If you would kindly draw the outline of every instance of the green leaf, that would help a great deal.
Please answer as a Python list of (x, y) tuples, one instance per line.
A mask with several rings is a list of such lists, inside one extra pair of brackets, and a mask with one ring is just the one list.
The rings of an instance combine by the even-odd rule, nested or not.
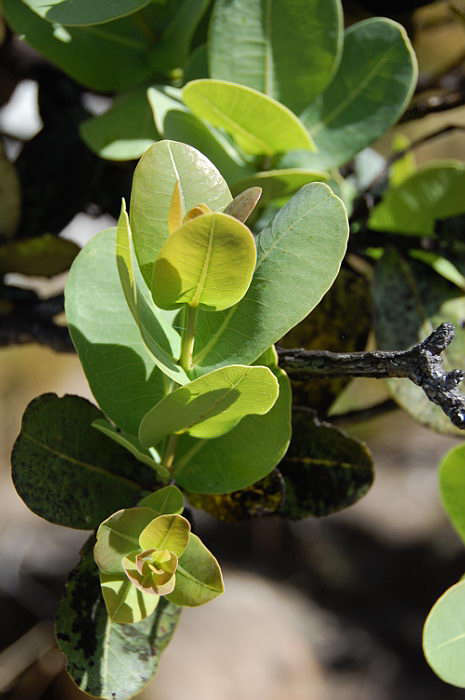
[(197, 150), (187, 145), (171, 141), (161, 141), (150, 147), (139, 162), (134, 174), (130, 211), (130, 219), (136, 253), (146, 283), (151, 286), (152, 276), (152, 266), (169, 234), (168, 218), (174, 187), (178, 184), (185, 213), (202, 202), (214, 211), (222, 210), (228, 205), (232, 198), (225, 182), (218, 170)]
[[(147, 53), (152, 39), (143, 33), (138, 25), (131, 17), (114, 21), (105, 27), (71, 27), (65, 28), (58, 24), (53, 24), (39, 17), (22, 2), (15, 0), (6, 0), (3, 4), (4, 15), (12, 29), (24, 38), (26, 42), (77, 81), (92, 89), (100, 91), (120, 91), (129, 89), (149, 79), (152, 72), (147, 60)], [(103, 4), (96, 1), (95, 8)]]
[(224, 585), (220, 567), (216, 559), (196, 535), (191, 534), (187, 548), (180, 558), (176, 572), (176, 585), (174, 591), (165, 597), (171, 602), (181, 606), (197, 606), (208, 602), (224, 592)]
[(153, 613), (157, 606), (160, 598), (157, 594), (144, 592), (135, 587), (129, 579), (126, 573), (100, 573), (100, 581), (103, 598), (109, 619), (114, 623), (123, 624), (132, 624), (140, 622)]
[(346, 31), (342, 57), (339, 69), (326, 91), (305, 109), (301, 116), (302, 120), (320, 152), (312, 159), (314, 168), (328, 168), (344, 164), (381, 135), (396, 122), (408, 104), (416, 84), (417, 68), (415, 56), (404, 28), (395, 22), (385, 18), (371, 18), (355, 24)]
[(283, 3), (276, 0), (217, 0), (211, 18), (209, 34), (209, 61), (211, 77), (245, 85), (262, 92), (287, 106), (297, 113), (303, 110), (329, 83), (338, 65), (342, 48), (342, 9), (339, 0), (293, 0)]
[(173, 329), (174, 316), (172, 312), (163, 311), (154, 305), (150, 294), (141, 275), (135, 259), (131, 229), (123, 200), (116, 233), (116, 260), (122, 288), (129, 308), (138, 327), (145, 345), (164, 374), (177, 383), (183, 384), (190, 380), (175, 359), (180, 353), (180, 341), (178, 332)]
[(439, 477), (440, 491), (442, 502), (456, 530), (465, 542), (465, 445), (462, 444), (448, 451), (441, 461), (439, 471)]
[(164, 119), (164, 137), (170, 139), (186, 143), (196, 148), (215, 164), (228, 183), (232, 182), (245, 177), (253, 172), (253, 168), (245, 161), (234, 147), (220, 131), (210, 126), (190, 112), (178, 110), (169, 110)]
[(247, 364), (255, 361), (257, 357), (306, 316), (318, 303), (331, 286), (339, 271), (340, 265), (345, 253), (348, 231), (346, 211), (340, 199), (333, 194), (329, 187), (321, 183), (313, 183), (303, 187), (277, 214), (270, 225), (257, 236), (257, 265), (249, 290), (239, 304), (224, 312), (214, 313), (199, 312), (194, 353), (194, 363), (202, 373), (227, 364)]
[(176, 482), (189, 493), (214, 494), (225, 494), (245, 488), (269, 474), (284, 455), (289, 444), (291, 427), (290, 423), (291, 401), (291, 394), (289, 381), (285, 372), (276, 367), (271, 369), (279, 383), (279, 396), (271, 410), (263, 416), (255, 415), (245, 417), (239, 424), (228, 433), (218, 438), (200, 441), (186, 435), (181, 436), (178, 440), (174, 470)]
[(59, 605), (56, 622), (56, 632), (58, 647), (67, 655), (67, 671), (76, 685), (84, 692), (108, 700), (123, 700), (140, 692), (157, 671), (161, 654), (173, 636), (181, 609), (162, 598), (153, 614), (137, 624), (123, 625), (115, 623), (108, 619), (100, 591), (99, 577), (92, 556), (91, 546), (86, 546), (82, 560), (72, 572), (67, 582), (64, 595)]
[(83, 249), (72, 266), (65, 291), (65, 309), (71, 336), (92, 391), (102, 409), (113, 422), (129, 435), (137, 435), (139, 424), (143, 416), (164, 393), (163, 376), (156, 366), (154, 358), (145, 345), (125, 299), (118, 273), (115, 254), (115, 230), (109, 230), (96, 235)]
[[(413, 150), (411, 150), (406, 152), (403, 156), (397, 159), (391, 166), (389, 172), (389, 183), (391, 187), (395, 187), (399, 185), (405, 180), (416, 172), (417, 169), (415, 156)], [(399, 153), (410, 146), (411, 142), (405, 135), (399, 132), (394, 136), (392, 145), (393, 155), (399, 155)]]
[(154, 520), (154, 513), (150, 508), (136, 507), (127, 509), (118, 510), (99, 525), (96, 536), (97, 540), (94, 549), (94, 559), (101, 572), (111, 574), (117, 574), (124, 573), (122, 558), (134, 551), (140, 550), (139, 536), (143, 529)]
[(14, 272), (27, 275), (51, 277), (67, 270), (80, 250), (76, 243), (48, 234), (32, 238), (23, 238), (9, 242), (0, 247), (0, 274)]
[(464, 662), (465, 650), (465, 581), (460, 581), (447, 590), (435, 603), (426, 620), (423, 632), (423, 647), (426, 659), (436, 674), (444, 681), (460, 688), (465, 688), (465, 666)]
[(153, 120), (152, 111), (149, 104), (145, 87), (137, 90), (117, 97), (109, 110), (103, 114), (92, 118), (82, 123), (80, 127), (81, 137), (90, 149), (102, 158), (119, 161), (138, 159), (152, 143), (159, 139)]
[(438, 161), (425, 166), (402, 181), (399, 185), (388, 190), (384, 196), (382, 202), (373, 209), (370, 217), (369, 224), (373, 229), (392, 231), (400, 233), (418, 235), (434, 235), (436, 220), (451, 217), (465, 212), (465, 199), (463, 195), (465, 187), (465, 164), (459, 161), (450, 161)]
[(284, 501), (284, 481), (279, 471), (275, 469), (269, 475), (247, 488), (227, 494), (208, 495), (204, 494), (187, 494), (190, 504), (195, 508), (203, 510), (219, 520), (229, 522), (239, 522), (252, 518), (273, 515), (280, 509)]
[(181, 557), (187, 546), (190, 536), (190, 524), (186, 519), (177, 514), (165, 514), (157, 517), (150, 522), (142, 531), (139, 536), (139, 541), (140, 547), (143, 551), (152, 549), (163, 550), (167, 550), (175, 554), (176, 556)]
[(254, 211), (262, 195), (262, 188), (254, 186), (239, 192), (226, 208), (224, 213), (234, 217), (240, 221), (245, 222)]
[(208, 49), (207, 44), (202, 44), (193, 50), (188, 58), (184, 69), (183, 78), (183, 82), (186, 83), (196, 79), (207, 78), (209, 77), (208, 61)]
[(138, 506), (149, 508), (154, 511), (156, 515), (169, 514), (181, 514), (184, 509), (184, 498), (182, 492), (175, 486), (170, 485), (160, 489), (145, 497), (139, 502)]
[(148, 88), (147, 93), (147, 99), (151, 108), (155, 126), (159, 134), (164, 136), (165, 132), (165, 119), (167, 115), (173, 111), (188, 111), (181, 99), (181, 91), (177, 88), (167, 85), (158, 85)]
[(0, 193), (2, 204), (0, 212), (0, 241), (10, 238), (15, 234), (19, 221), (21, 213), (21, 195), (19, 179), (14, 165), (7, 158), (2, 145), (0, 145)]
[(103, 415), (97, 408), (84, 399), (76, 396), (67, 396), (60, 398), (53, 394), (44, 394), (30, 403), (23, 417), (21, 432), (14, 446), (12, 457), (13, 479), (17, 492), (34, 513), (54, 523), (80, 529), (94, 529), (105, 518), (118, 508), (134, 505), (140, 498), (142, 489), (153, 487), (153, 472), (132, 457), (122, 448), (93, 429), (92, 422)]
[(260, 187), (263, 192), (261, 202), (263, 204), (273, 199), (288, 196), (294, 193), (303, 186), (311, 182), (328, 180), (328, 175), (323, 172), (310, 171), (302, 169), (297, 168), (293, 169), (281, 169), (258, 172), (250, 176), (235, 182), (231, 189), (233, 194), (237, 193), (246, 188), (253, 187)]
[(188, 221), (169, 236), (154, 264), (152, 290), (154, 301), (160, 308), (171, 309), (187, 304), (192, 307), (212, 311), (220, 311), (228, 308), (240, 301), (249, 287), (256, 264), (256, 250), (253, 235), (247, 227), (235, 218), (223, 213), (202, 214)]
[(278, 467), (284, 478), (286, 490), (286, 499), (281, 514), (290, 519), (299, 519), (311, 516), (325, 516), (350, 506), (366, 494), (374, 479), (372, 458), (366, 446), (333, 426), (318, 421), (311, 410), (301, 409), (293, 411), (293, 437), (288, 452)]
[(182, 90), (183, 100), (195, 115), (207, 121), (213, 126), (223, 128), (233, 136), (240, 148), (252, 155), (273, 155), (277, 153), (300, 149), (314, 150), (314, 146), (303, 125), (293, 113), (281, 104), (253, 89), (230, 82), (218, 80), (202, 79), (190, 82)]
[(114, 0), (110, 2), (95, 2), (95, 0), (80, 0), (76, 3), (71, 0), (49, 0), (45, 3), (41, 0), (22, 0), (28, 7), (41, 17), (52, 23), (77, 26), (100, 24), (132, 14), (149, 4), (150, 0)]
[[(445, 368), (449, 370), (456, 368), (465, 369), (465, 331), (462, 327), (462, 321), (465, 316), (465, 298), (460, 290), (435, 273), (430, 267), (413, 260), (407, 261), (397, 252), (393, 250), (385, 253), (376, 266), (373, 289), (373, 294), (375, 309), (375, 328), (378, 347), (384, 350), (399, 350), (406, 349), (421, 341), (443, 322), (453, 323), (456, 328), (456, 338), (442, 355)], [(440, 408), (428, 400), (422, 389), (407, 379), (388, 379), (387, 381), (390, 393), (399, 405), (423, 425), (442, 433), (464, 436), (463, 432), (454, 426)]]
[(221, 368), (201, 377), (167, 395), (144, 416), (139, 429), (139, 441), (146, 447), (155, 446), (167, 435), (187, 432), (194, 437), (207, 438), (214, 438), (224, 434), (233, 428), (245, 416), (253, 414), (264, 415), (270, 410), (277, 400), (279, 389), (277, 380), (270, 370), (265, 367), (233, 366)]

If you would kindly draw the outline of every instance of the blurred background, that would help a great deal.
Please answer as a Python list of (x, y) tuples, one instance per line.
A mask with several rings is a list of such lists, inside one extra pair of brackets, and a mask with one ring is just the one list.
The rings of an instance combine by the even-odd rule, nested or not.
[[(374, 456), (377, 479), (363, 500), (337, 515), (294, 523), (276, 518), (259, 519), (240, 524), (224, 524), (199, 511), (194, 512), (196, 527), (205, 543), (218, 556), (225, 573), (226, 594), (204, 608), (183, 611), (179, 627), (163, 658), (157, 678), (140, 696), (143, 700), (178, 700), (188, 693), (191, 700), (250, 699), (264, 696), (269, 700), (404, 700), (454, 699), (464, 697), (465, 691), (443, 684), (428, 667), (421, 653), (421, 629), (427, 613), (438, 596), (465, 571), (465, 551), (440, 507), (437, 483), (437, 461), (457, 440), (428, 432), (399, 410), (391, 410), (365, 421), (341, 426), (368, 445)], [(0, 647), (7, 647), (39, 620), (52, 618), (63, 584), (88, 533), (54, 526), (32, 514), (17, 496), (10, 478), (10, 451), (20, 428), (21, 416), (30, 400), (43, 392), (70, 393), (92, 398), (76, 357), (33, 345), (0, 349), (0, 598)], [(398, 132), (413, 140), (453, 123), (465, 125), (465, 81), (465, 2), (389, 3), (344, 1), (347, 23), (375, 14), (388, 15), (404, 23), (414, 42), (420, 65), (419, 119), (399, 126), (373, 147), (383, 156), (391, 152), (392, 139)], [(12, 156), (41, 129), (35, 80), (13, 82), (0, 113), (0, 131), (18, 138), (6, 140)], [(414, 151), (419, 164), (434, 158), (465, 158), (465, 132), (455, 131), (426, 143)], [(61, 235), (82, 244), (113, 221), (97, 212), (77, 215)], [(347, 403), (375, 404), (386, 396), (382, 382), (376, 380), (353, 381)], [(12, 276), (15, 285), (35, 288), (43, 298), (62, 291), (65, 280), (61, 275), (48, 281)], [(53, 681), (43, 698), (84, 698), (63, 672)], [(458, 106), (423, 117), (422, 104), (456, 92)], [(0, 66), (0, 81), (5, 89), (8, 66)]]

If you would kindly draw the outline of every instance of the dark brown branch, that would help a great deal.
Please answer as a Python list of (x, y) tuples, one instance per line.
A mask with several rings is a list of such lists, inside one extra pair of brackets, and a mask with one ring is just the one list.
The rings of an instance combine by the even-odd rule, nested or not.
[(453, 91), (442, 94), (432, 95), (424, 99), (413, 104), (402, 116), (398, 123), (402, 123), (422, 118), (429, 115), (445, 111), (465, 105), (465, 91), (459, 91)]
[(449, 345), (455, 336), (454, 326), (449, 323), (443, 323), (424, 340), (420, 343), (407, 350), (345, 353), (335, 353), (327, 351), (289, 350), (279, 348), (280, 364), (293, 377), (317, 377), (342, 376), (384, 378), (395, 377), (409, 379), (422, 388), (430, 401), (440, 406), (444, 412), (457, 427), (465, 429), (465, 396), (458, 391), (457, 387), (465, 377), (465, 372), (457, 369), (447, 372), (443, 366), (441, 354)]

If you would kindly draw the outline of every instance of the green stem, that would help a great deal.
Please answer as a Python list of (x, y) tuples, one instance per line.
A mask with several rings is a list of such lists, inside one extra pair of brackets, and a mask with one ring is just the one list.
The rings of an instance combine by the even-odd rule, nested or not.
[(179, 435), (173, 434), (168, 437), (165, 448), (162, 463), (165, 468), (171, 471), (173, 466), (175, 456), (176, 446)]
[(186, 304), (184, 317), (185, 325), (181, 342), (181, 350), (180, 363), (182, 368), (187, 372), (192, 369), (192, 361), (195, 338), (195, 334), (198, 310), (198, 307), (193, 307)]

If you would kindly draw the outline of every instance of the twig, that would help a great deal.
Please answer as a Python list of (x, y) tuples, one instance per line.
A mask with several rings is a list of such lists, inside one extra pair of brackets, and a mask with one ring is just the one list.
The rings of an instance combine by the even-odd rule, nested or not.
[(422, 101), (412, 105), (402, 116), (398, 123), (402, 123), (422, 118), (426, 116), (459, 107), (465, 105), (465, 91), (456, 91), (447, 92), (441, 95), (439, 94), (429, 96)]
[(385, 351), (342, 353), (335, 353), (327, 351), (290, 350), (279, 348), (280, 363), (293, 377), (308, 377), (345, 376), (383, 378), (396, 377), (409, 379), (422, 388), (430, 401), (438, 405), (457, 427), (465, 429), (465, 396), (458, 391), (457, 387), (465, 377), (465, 372), (457, 369), (447, 372), (443, 367), (441, 354), (449, 345), (455, 336), (454, 326), (449, 323), (443, 323), (420, 343), (407, 350), (399, 351)]

